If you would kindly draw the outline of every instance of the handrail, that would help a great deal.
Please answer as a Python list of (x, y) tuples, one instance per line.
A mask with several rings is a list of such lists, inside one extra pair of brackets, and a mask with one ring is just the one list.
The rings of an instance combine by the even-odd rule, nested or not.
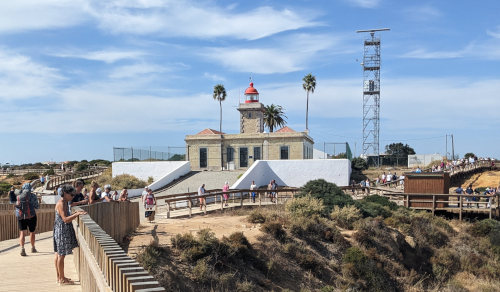
[(47, 190), (51, 190), (64, 183), (75, 180), (79, 178), (83, 178), (92, 176), (96, 176), (102, 173), (106, 169), (103, 168), (99, 169), (95, 169), (72, 173), (54, 177), (50, 179), (47, 183), (47, 187), (46, 188)]

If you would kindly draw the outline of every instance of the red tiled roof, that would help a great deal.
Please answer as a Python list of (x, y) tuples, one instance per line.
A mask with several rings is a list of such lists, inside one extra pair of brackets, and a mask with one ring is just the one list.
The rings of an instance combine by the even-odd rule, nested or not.
[(208, 128), (206, 129), (205, 129), (195, 135), (208, 135), (217, 134), (215, 135), (225, 134), (225, 133), (212, 129)]
[(287, 126), (284, 127), (276, 131), (276, 133), (287, 133), (296, 132), (296, 131)]

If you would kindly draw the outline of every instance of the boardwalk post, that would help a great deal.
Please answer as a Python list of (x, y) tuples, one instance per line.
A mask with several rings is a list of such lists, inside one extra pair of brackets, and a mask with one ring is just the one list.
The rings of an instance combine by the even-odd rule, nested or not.
[(170, 217), (170, 202), (166, 202), (167, 204), (166, 203), (167, 209), (167, 219), (171, 218)]
[(240, 200), (241, 198), (240, 203), (240, 207), (243, 207), (243, 192), (240, 192)]
[(206, 202), (207, 196), (204, 197), (204, 202), (203, 207), (204, 215), (208, 214), (207, 213), (207, 204)]
[(463, 204), (463, 198), (461, 194), (459, 194), (459, 209), (460, 207), (459, 214), (459, 220), (462, 221)]
[(221, 209), (222, 212), (224, 208), (224, 204), (223, 195), (220, 195)]
[(433, 215), (435, 214), (436, 200), (436, 195), (433, 195), (432, 209), (432, 213)]
[(492, 219), (492, 201), (493, 197), (489, 197), (489, 200), (488, 198), (490, 207), (489, 214), (489, 219)]
[(259, 206), (260, 208), (262, 201), (261, 197), (261, 193), (259, 190), (258, 194), (259, 198), (258, 196)]
[(189, 214), (190, 219), (192, 216), (192, 200), (190, 197), (188, 200)]

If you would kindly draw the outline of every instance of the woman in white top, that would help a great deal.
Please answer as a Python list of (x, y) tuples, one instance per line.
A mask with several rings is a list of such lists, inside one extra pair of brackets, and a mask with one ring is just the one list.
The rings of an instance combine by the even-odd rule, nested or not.
[(258, 187), (256, 186), (254, 181), (252, 181), (252, 183), (250, 187), (252, 199), (252, 202), (255, 203), (256, 192), (254, 190)]

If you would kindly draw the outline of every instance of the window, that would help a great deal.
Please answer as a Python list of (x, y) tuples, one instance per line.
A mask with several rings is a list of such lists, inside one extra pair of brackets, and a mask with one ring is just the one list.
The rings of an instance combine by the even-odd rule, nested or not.
[(227, 162), (231, 162), (234, 161), (234, 149), (230, 147), (228, 147), (227, 150)]
[(239, 148), (240, 156), (240, 166), (241, 168), (245, 168), (248, 167), (248, 148), (244, 147), (240, 147), (242, 148)]
[(254, 147), (254, 161), (260, 160), (261, 158), (261, 147)]
[(200, 168), (206, 168), (207, 166), (207, 148), (201, 148), (199, 149), (200, 153), (200, 157), (199, 161), (200, 165)]
[(289, 147), (287, 146), (281, 146), (280, 149), (280, 158), (281, 160), (285, 160), (289, 159)]

